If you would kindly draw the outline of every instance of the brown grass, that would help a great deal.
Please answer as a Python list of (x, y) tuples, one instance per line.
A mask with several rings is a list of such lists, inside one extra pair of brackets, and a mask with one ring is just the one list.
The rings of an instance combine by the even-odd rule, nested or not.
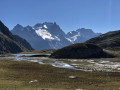
[(52, 49), (50, 50), (32, 50), (28, 52), (22, 52), (22, 54), (50, 54), (54, 52), (56, 50)]
[[(53, 67), (49, 65), (41, 65), (37, 63), (30, 62), (24, 61), (15, 61), (1, 60), (0, 63), (0, 90), (43, 90), (41, 89), (48, 90), (73, 90), (78, 89), (95, 90), (111, 90), (115, 89), (117, 90), (120, 86), (120, 77), (119, 79), (120, 73), (112, 73), (94, 72), (87, 72), (79, 71), (68, 69), (62, 69)], [(30, 83), (28, 82), (32, 80), (38, 80), (38, 82), (36, 83)], [(78, 78), (72, 79), (67, 78), (70, 76), (75, 76)]]

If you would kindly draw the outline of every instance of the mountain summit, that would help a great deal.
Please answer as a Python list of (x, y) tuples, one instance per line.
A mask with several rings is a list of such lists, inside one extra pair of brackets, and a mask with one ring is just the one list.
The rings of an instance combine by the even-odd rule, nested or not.
[(46, 23), (37, 23), (36, 25), (32, 26), (28, 26), (24, 27), (21, 25), (17, 24), (13, 29), (11, 32), (16, 35), (18, 35), (23, 38), (27, 40), (31, 45), (34, 49), (38, 50), (49, 49), (58, 49), (69, 45), (75, 43), (85, 42), (87, 40), (100, 35), (100, 34), (97, 33), (97, 34), (92, 31), (93, 30), (85, 29), (81, 29), (74, 31), (70, 32), (67, 34), (65, 34), (59, 26), (60, 25), (57, 25), (55, 21), (54, 23), (48, 22), (44, 22)]
[(27, 40), (32, 46), (33, 48), (37, 50), (48, 49), (54, 49), (61, 48), (63, 47), (71, 44), (71, 42), (70, 42), (66, 39), (66, 35), (56, 23), (50, 23), (46, 22), (44, 23), (39, 23), (33, 26), (29, 26), (23, 27), (21, 25), (17, 25), (13, 28), (12, 33), (16, 35), (18, 35), (23, 38)]

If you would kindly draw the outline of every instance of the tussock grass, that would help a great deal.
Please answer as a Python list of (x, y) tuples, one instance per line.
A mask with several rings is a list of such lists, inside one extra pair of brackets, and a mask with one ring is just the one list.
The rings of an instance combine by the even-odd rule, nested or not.
[[(0, 63), (0, 90), (43, 90), (41, 89), (46, 90), (73, 90), (78, 89), (95, 90), (111, 90), (115, 89), (117, 90), (120, 86), (120, 77), (119, 79), (120, 73), (112, 73), (94, 72), (87, 72), (79, 71), (68, 69), (62, 69), (53, 67), (49, 65), (41, 65), (37, 63), (24, 61), (15, 61), (5, 60), (1, 60)], [(36, 83), (30, 83), (28, 82), (32, 80), (38, 80), (38, 82)], [(70, 79), (69, 76), (75, 76), (78, 77), (74, 79)]]

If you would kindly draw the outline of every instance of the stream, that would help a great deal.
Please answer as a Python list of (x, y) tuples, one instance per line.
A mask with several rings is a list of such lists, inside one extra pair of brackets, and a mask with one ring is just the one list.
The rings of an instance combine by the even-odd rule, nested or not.
[[(55, 67), (61, 68), (65, 68), (77, 70), (81, 70), (87, 72), (99, 71), (106, 72), (120, 72), (120, 62), (103, 61), (99, 60), (83, 59), (56, 59), (45, 57), (31, 57), (29, 56), (36, 55), (38, 54), (12, 54), (15, 56), (7, 57), (0, 57), (3, 59), (10, 59), (18, 61), (23, 61), (21, 60), (27, 61), (36, 62), (40, 64), (47, 64), (51, 65)], [(49, 55), (48, 53), (47, 55)]]

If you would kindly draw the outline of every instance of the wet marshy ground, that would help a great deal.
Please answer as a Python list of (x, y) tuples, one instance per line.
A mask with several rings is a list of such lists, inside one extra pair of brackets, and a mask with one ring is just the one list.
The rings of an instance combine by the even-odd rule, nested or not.
[[(4, 60), (4, 58), (18, 60), (18, 61), (22, 60), (34, 62), (38, 62), (40, 64), (47, 64), (51, 65), (55, 67), (61, 68), (65, 68), (77, 70), (80, 70), (88, 72), (96, 71), (109, 72), (120, 72), (120, 62), (116, 61), (118, 62), (109, 61), (109, 59), (107, 60), (101, 59), (103, 60), (99, 59), (96, 60), (92, 59), (56, 59), (45, 57), (30, 57), (33, 56), (39, 56), (41, 55), (33, 54), (12, 54), (15, 56), (6, 57), (2, 57)], [(46, 54), (44, 55), (48, 55), (50, 54)], [(43, 54), (42, 56), (44, 56)]]

